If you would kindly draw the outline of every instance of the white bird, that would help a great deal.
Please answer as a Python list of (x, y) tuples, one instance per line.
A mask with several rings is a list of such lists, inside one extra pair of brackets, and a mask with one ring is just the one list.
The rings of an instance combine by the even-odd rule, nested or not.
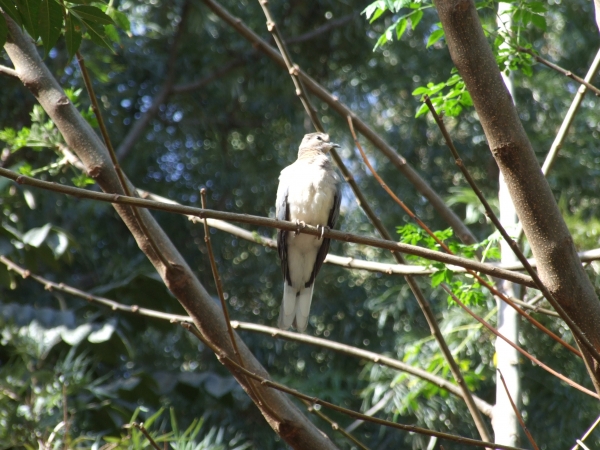
[[(340, 145), (330, 142), (329, 135), (323, 133), (313, 133), (305, 135), (299, 147), (298, 158), (294, 163), (283, 169), (280, 175), (276, 204), (276, 219), (295, 222), (299, 225), (304, 224), (333, 228), (339, 215), (341, 196), (340, 179), (327, 155), (331, 149)], [(278, 248), (284, 279), (284, 293), (278, 323), (279, 328), (288, 329), (295, 321), (295, 326), (298, 331), (304, 331), (307, 326), (315, 279), (329, 250), (330, 240), (310, 235), (279, 230), (277, 238)]]

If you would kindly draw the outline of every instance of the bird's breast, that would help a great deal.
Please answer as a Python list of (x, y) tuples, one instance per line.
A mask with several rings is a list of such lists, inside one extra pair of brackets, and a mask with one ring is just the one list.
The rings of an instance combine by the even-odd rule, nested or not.
[(331, 209), (332, 209), (337, 186), (337, 176), (331, 172), (321, 168), (315, 169), (314, 167), (307, 170), (296, 170), (294, 174), (295, 180), (289, 185), (288, 198), (290, 221), (302, 221), (313, 226), (320, 225), (327, 225)]

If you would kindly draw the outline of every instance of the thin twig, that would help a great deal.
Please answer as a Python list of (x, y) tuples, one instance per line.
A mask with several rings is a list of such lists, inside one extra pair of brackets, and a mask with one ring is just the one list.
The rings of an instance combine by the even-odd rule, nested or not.
[(63, 414), (64, 429), (63, 436), (63, 449), (66, 450), (68, 449), (69, 441), (69, 430), (70, 426), (68, 414), (68, 400), (66, 383), (63, 380), (62, 387), (62, 392)]
[(444, 284), (439, 285), (452, 297), (454, 301), (466, 311), (470, 315), (483, 325), (491, 332), (498, 337), (502, 339), (514, 348), (524, 356), (547, 371), (571, 386), (595, 398), (600, 399), (600, 396), (596, 393), (591, 391), (575, 382), (551, 368), (521, 348), (501, 334), (484, 320), (481, 318), (459, 300), (449, 287)]
[[(443, 378), (432, 374), (427, 371), (387, 356), (330, 340), (253, 323), (234, 321), (230, 322), (233, 328), (271, 336), (275, 338), (280, 338), (324, 348), (346, 355), (361, 359), (402, 371), (422, 379), (459, 397), (463, 395), (461, 390), (458, 386)], [(52, 281), (33, 273), (0, 254), (0, 263), (4, 264), (8, 269), (17, 273), (24, 279), (31, 279), (43, 285), (45, 290), (63, 292), (78, 298), (107, 307), (112, 310), (172, 322), (185, 322), (192, 323), (192, 319), (188, 316), (162, 312), (134, 305), (126, 305), (110, 299), (94, 295), (65, 284)], [(492, 405), (477, 397), (473, 397), (477, 405), (484, 415), (491, 417)], [(13, 399), (19, 400), (15, 395)]]
[(579, 448), (579, 444), (583, 442), (594, 430), (600, 423), (600, 415), (596, 420), (584, 434), (581, 438), (581, 439), (576, 440), (576, 444), (572, 449), (572, 450), (576, 450)]
[(124, 425), (123, 428), (127, 429), (132, 428), (136, 428), (141, 431), (148, 440), (151, 446), (155, 448), (157, 450), (162, 450), (160, 447), (152, 437), (144, 426), (144, 424), (142, 423), (132, 422), (132, 423)]
[(334, 421), (318, 409), (314, 407), (312, 403), (306, 400), (302, 400), (307, 407), (308, 411), (313, 414), (330, 424), (332, 429), (338, 432), (344, 436), (356, 445), (363, 450), (368, 450), (370, 449), (366, 446), (348, 431), (342, 427), (340, 427), (338, 423)]
[(460, 169), (463, 175), (484, 207), (488, 216), (536, 284), (536, 288), (540, 290), (549, 302), (569, 327), (598, 363), (600, 363), (600, 354), (587, 337), (577, 325), (569, 316), (538, 276), (536, 271), (532, 268), (528, 261), (516, 243), (504, 228), (468, 171), (464, 165), (442, 120), (437, 113), (429, 98), (425, 95), (425, 100), (436, 122), (442, 133), (447, 145), (455, 159), (457, 165)]
[[(467, 244), (473, 244), (477, 242), (474, 236), (460, 219), (446, 204), (442, 199), (402, 156), (401, 156), (378, 134), (357, 116), (335, 96), (330, 93), (321, 85), (299, 68), (298, 75), (302, 82), (304, 87), (327, 104), (337, 113), (344, 118), (351, 114), (355, 121), (357, 130), (377, 147), (390, 161), (415, 187), (450, 225), (461, 240)], [(233, 28), (256, 48), (279, 65), (289, 70), (281, 54), (244, 24), (242, 20), (232, 15), (215, 0), (202, 0), (206, 5), (219, 17)], [(338, 166), (341, 160), (334, 151), (331, 155)], [(346, 180), (351, 174), (340, 167), (343, 176)], [(356, 196), (361, 205), (368, 205), (364, 199)], [(350, 178), (349, 183), (352, 187), (353, 178)], [(371, 220), (374, 219), (365, 211)]]
[[(428, 302), (414, 279), (405, 277), (408, 284), (424, 314), (432, 332), (435, 337), (455, 379), (463, 391), (463, 397), (482, 439), (489, 440), (490, 433), (474, 401), (462, 374), (451, 353)], [(267, 21), (267, 28), (271, 32), (296, 88), (296, 95), (301, 99), (302, 103), (316, 130), (323, 133), (324, 129), (313, 106), (310, 102), (308, 95), (299, 76), (300, 72), (299, 67), (293, 63), (277, 27), (270, 13), (268, 6), (268, 0), (259, 0)], [(390, 239), (389, 233), (364, 199), (361, 191), (343, 162), (332, 148), (331, 154), (338, 167), (342, 170), (345, 179), (348, 180), (361, 206), (369, 218), (384, 238)], [(398, 263), (404, 263), (402, 256), (395, 252), (394, 255)], [(348, 115), (350, 121), (353, 119)]]
[(526, 53), (532, 56), (535, 60), (560, 73), (572, 79), (585, 86), (593, 92), (596, 96), (600, 96), (600, 89), (599, 89), (588, 82), (569, 71), (551, 62), (540, 56), (530, 49), (528, 49), (521, 47), (517, 47), (517, 50), (523, 53)]
[[(210, 232), (206, 218), (204, 218), (204, 227), (205, 235), (204, 240), (206, 244), (211, 268), (217, 291), (219, 297), (232, 347), (239, 364), (243, 366), (240, 354), (235, 337), (235, 334), (232, 328), (228, 309), (224, 295), (221, 278), (217, 268), (211, 241), (210, 238)], [(201, 197), (202, 207), (206, 210), (206, 190), (204, 187), (201, 191)]]
[[(251, 224), (290, 231), (297, 231), (297, 224), (290, 222), (256, 216), (204, 209), (181, 205), (167, 204), (146, 199), (116, 194), (111, 194), (83, 189), (40, 180), (13, 172), (0, 167), (0, 176), (11, 179), (19, 184), (32, 186), (76, 197), (132, 206), (137, 206), (155, 210), (170, 212), (185, 215), (190, 215)], [(323, 229), (307, 225), (299, 231), (303, 233), (318, 236), (375, 247), (408, 254), (448, 264), (469, 268), (495, 277), (505, 279), (529, 287), (536, 287), (531, 277), (514, 272), (505, 270), (491, 264), (483, 263), (425, 248), (396, 242), (392, 240), (381, 239), (357, 235), (336, 230)]]
[[(236, 359), (240, 366), (245, 367), (237, 345), (235, 334), (232, 327), (227, 305), (224, 294), (221, 278), (217, 267), (210, 237), (210, 230), (206, 218), (204, 218), (205, 241), (207, 248), (210, 264), (218, 295), (222, 308), (230, 340)], [(252, 393), (259, 403), (259, 406), (263, 406), (272, 417), (278, 417), (262, 396), (259, 391), (255, 389), (251, 381), (248, 385)], [(202, 207), (206, 209), (206, 190), (204, 187), (201, 191), (201, 197)]]
[[(551, 169), (570, 127), (587, 91), (587, 87), (583, 84), (579, 88), (564, 119), (545, 159), (542, 168), (542, 173), (546, 176)], [(584, 80), (589, 83), (596, 75), (600, 66), (600, 51), (599, 49), (587, 73)]]
[(535, 450), (540, 450), (536, 443), (533, 437), (527, 428), (521, 415), (517, 407), (517, 406), (512, 398), (507, 385), (500, 369), (498, 368), (497, 370), (506, 393), (515, 414), (522, 428), (531, 444)]
[(415, 426), (396, 423), (381, 419), (376, 418), (345, 408), (339, 406), (316, 397), (307, 395), (283, 385), (272, 381), (241, 367), (232, 359), (226, 355), (204, 338), (194, 326), (188, 323), (182, 323), (181, 325), (193, 334), (215, 353), (219, 361), (231, 370), (242, 374), (259, 381), (263, 385), (289, 394), (300, 399), (305, 400), (312, 404), (317, 404), (335, 411), (372, 423), (406, 431), (441, 438), (468, 445), (505, 450), (523, 450), (515, 447), (472, 439), (441, 432), (430, 430)]
[(0, 74), (6, 75), (11, 77), (14, 78), (19, 78), (18, 73), (15, 69), (2, 65), (0, 65)]
[[(84, 81), (88, 95), (92, 104), (92, 108), (98, 123), (106, 148), (108, 152), (122, 188), (126, 195), (131, 196), (131, 192), (124, 174), (120, 167), (106, 127), (101, 112), (93, 87), (92, 82), (86, 67), (84, 59), (80, 51), (76, 51), (76, 56)], [(137, 222), (145, 237), (153, 250), (162, 263), (166, 268), (170, 268), (171, 265), (156, 243), (153, 236), (148, 230), (145, 223), (140, 215), (138, 210), (134, 207), (132, 211)]]
[[(436, 236), (426, 224), (396, 195), (387, 185), (379, 175), (369, 161), (355, 132), (352, 119), (349, 115), (348, 117), (348, 124), (355, 143), (365, 163), (373, 175), (382, 187), (401, 208), (424, 230), (433, 238), (442, 249), (449, 254), (454, 254), (448, 246)], [(466, 270), (494, 295), (500, 298), (531, 323), (554, 340), (562, 345), (573, 353), (580, 357), (581, 353), (554, 333), (548, 329), (538, 321), (526, 313), (520, 308), (508, 297), (485, 280), (474, 271)], [(430, 106), (430, 99), (426, 96), (425, 100)], [(463, 166), (457, 162), (464, 170)]]

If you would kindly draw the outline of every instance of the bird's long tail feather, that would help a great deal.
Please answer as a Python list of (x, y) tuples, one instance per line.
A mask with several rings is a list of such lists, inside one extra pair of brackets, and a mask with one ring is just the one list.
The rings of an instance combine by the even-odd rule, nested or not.
[(314, 284), (311, 285), (311, 286), (301, 289), (296, 299), (295, 316), (295, 323), (296, 329), (300, 332), (304, 332), (307, 327), (312, 299), (313, 294)]
[(284, 291), (282, 303), (280, 308), (280, 312), (278, 322), (278, 327), (285, 330), (289, 328), (293, 323), (296, 311), (296, 306), (298, 291), (286, 282), (284, 282)]

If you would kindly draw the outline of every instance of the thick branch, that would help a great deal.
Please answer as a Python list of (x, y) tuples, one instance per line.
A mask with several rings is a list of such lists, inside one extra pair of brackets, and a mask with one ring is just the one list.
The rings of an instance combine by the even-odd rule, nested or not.
[(496, 266), (420, 247), (388, 240), (357, 235), (336, 230), (330, 230), (308, 225), (298, 229), (297, 223), (261, 217), (186, 206), (173, 204), (166, 204), (146, 199), (117, 194), (111, 194), (92, 191), (39, 180), (13, 172), (0, 167), (0, 176), (12, 179), (18, 183), (58, 192), (80, 198), (85, 198), (122, 205), (134, 206), (186, 215), (193, 215), (202, 218), (214, 218), (229, 221), (234, 221), (308, 234), (385, 249), (395, 252), (408, 254), (452, 265), (460, 266), (530, 287), (536, 288), (531, 277), (515, 272), (507, 271)]
[[(578, 326), (597, 351), (600, 351), (600, 304), (589, 279), (582, 268), (572, 239), (564, 222), (549, 186), (542, 173), (531, 145), (520, 121), (511, 97), (502, 81), (496, 61), (484, 35), (473, 0), (439, 0), (436, 4), (443, 27), (451, 56), (470, 93), (492, 152), (502, 172), (533, 253), (537, 260), (539, 275), (543, 283), (557, 300), (566, 313)], [(600, 392), (600, 368), (580, 339), (576, 338), (583, 351), (586, 362), (597, 391)], [(578, 330), (572, 329), (575, 336)]]
[[(41, 60), (33, 43), (24, 36), (20, 28), (5, 15), (9, 28), (10, 35), (5, 47), (23, 84), (32, 92), (61, 132), (67, 144), (77, 155), (88, 169), (88, 174), (93, 177), (104, 191), (122, 194), (123, 190), (105, 147), (91, 128), (68, 99), (61, 88)], [(209, 294), (195, 277), (185, 261), (147, 210), (139, 210), (148, 230), (171, 266), (166, 268), (149, 246), (129, 206), (115, 205), (117, 211), (146, 255), (155, 267), (167, 286), (187, 311), (206, 340), (226, 354), (233, 354), (222, 313)], [(334, 449), (334, 444), (310, 422), (286, 396), (261, 386), (256, 386), (263, 398), (267, 400), (271, 409), (276, 412), (276, 416), (269, 414), (266, 409), (260, 409), (270, 426), (292, 447)], [(241, 340), (237, 337), (240, 353), (248, 368), (267, 377), (267, 373)], [(236, 372), (234, 376), (250, 395), (247, 378)]]

